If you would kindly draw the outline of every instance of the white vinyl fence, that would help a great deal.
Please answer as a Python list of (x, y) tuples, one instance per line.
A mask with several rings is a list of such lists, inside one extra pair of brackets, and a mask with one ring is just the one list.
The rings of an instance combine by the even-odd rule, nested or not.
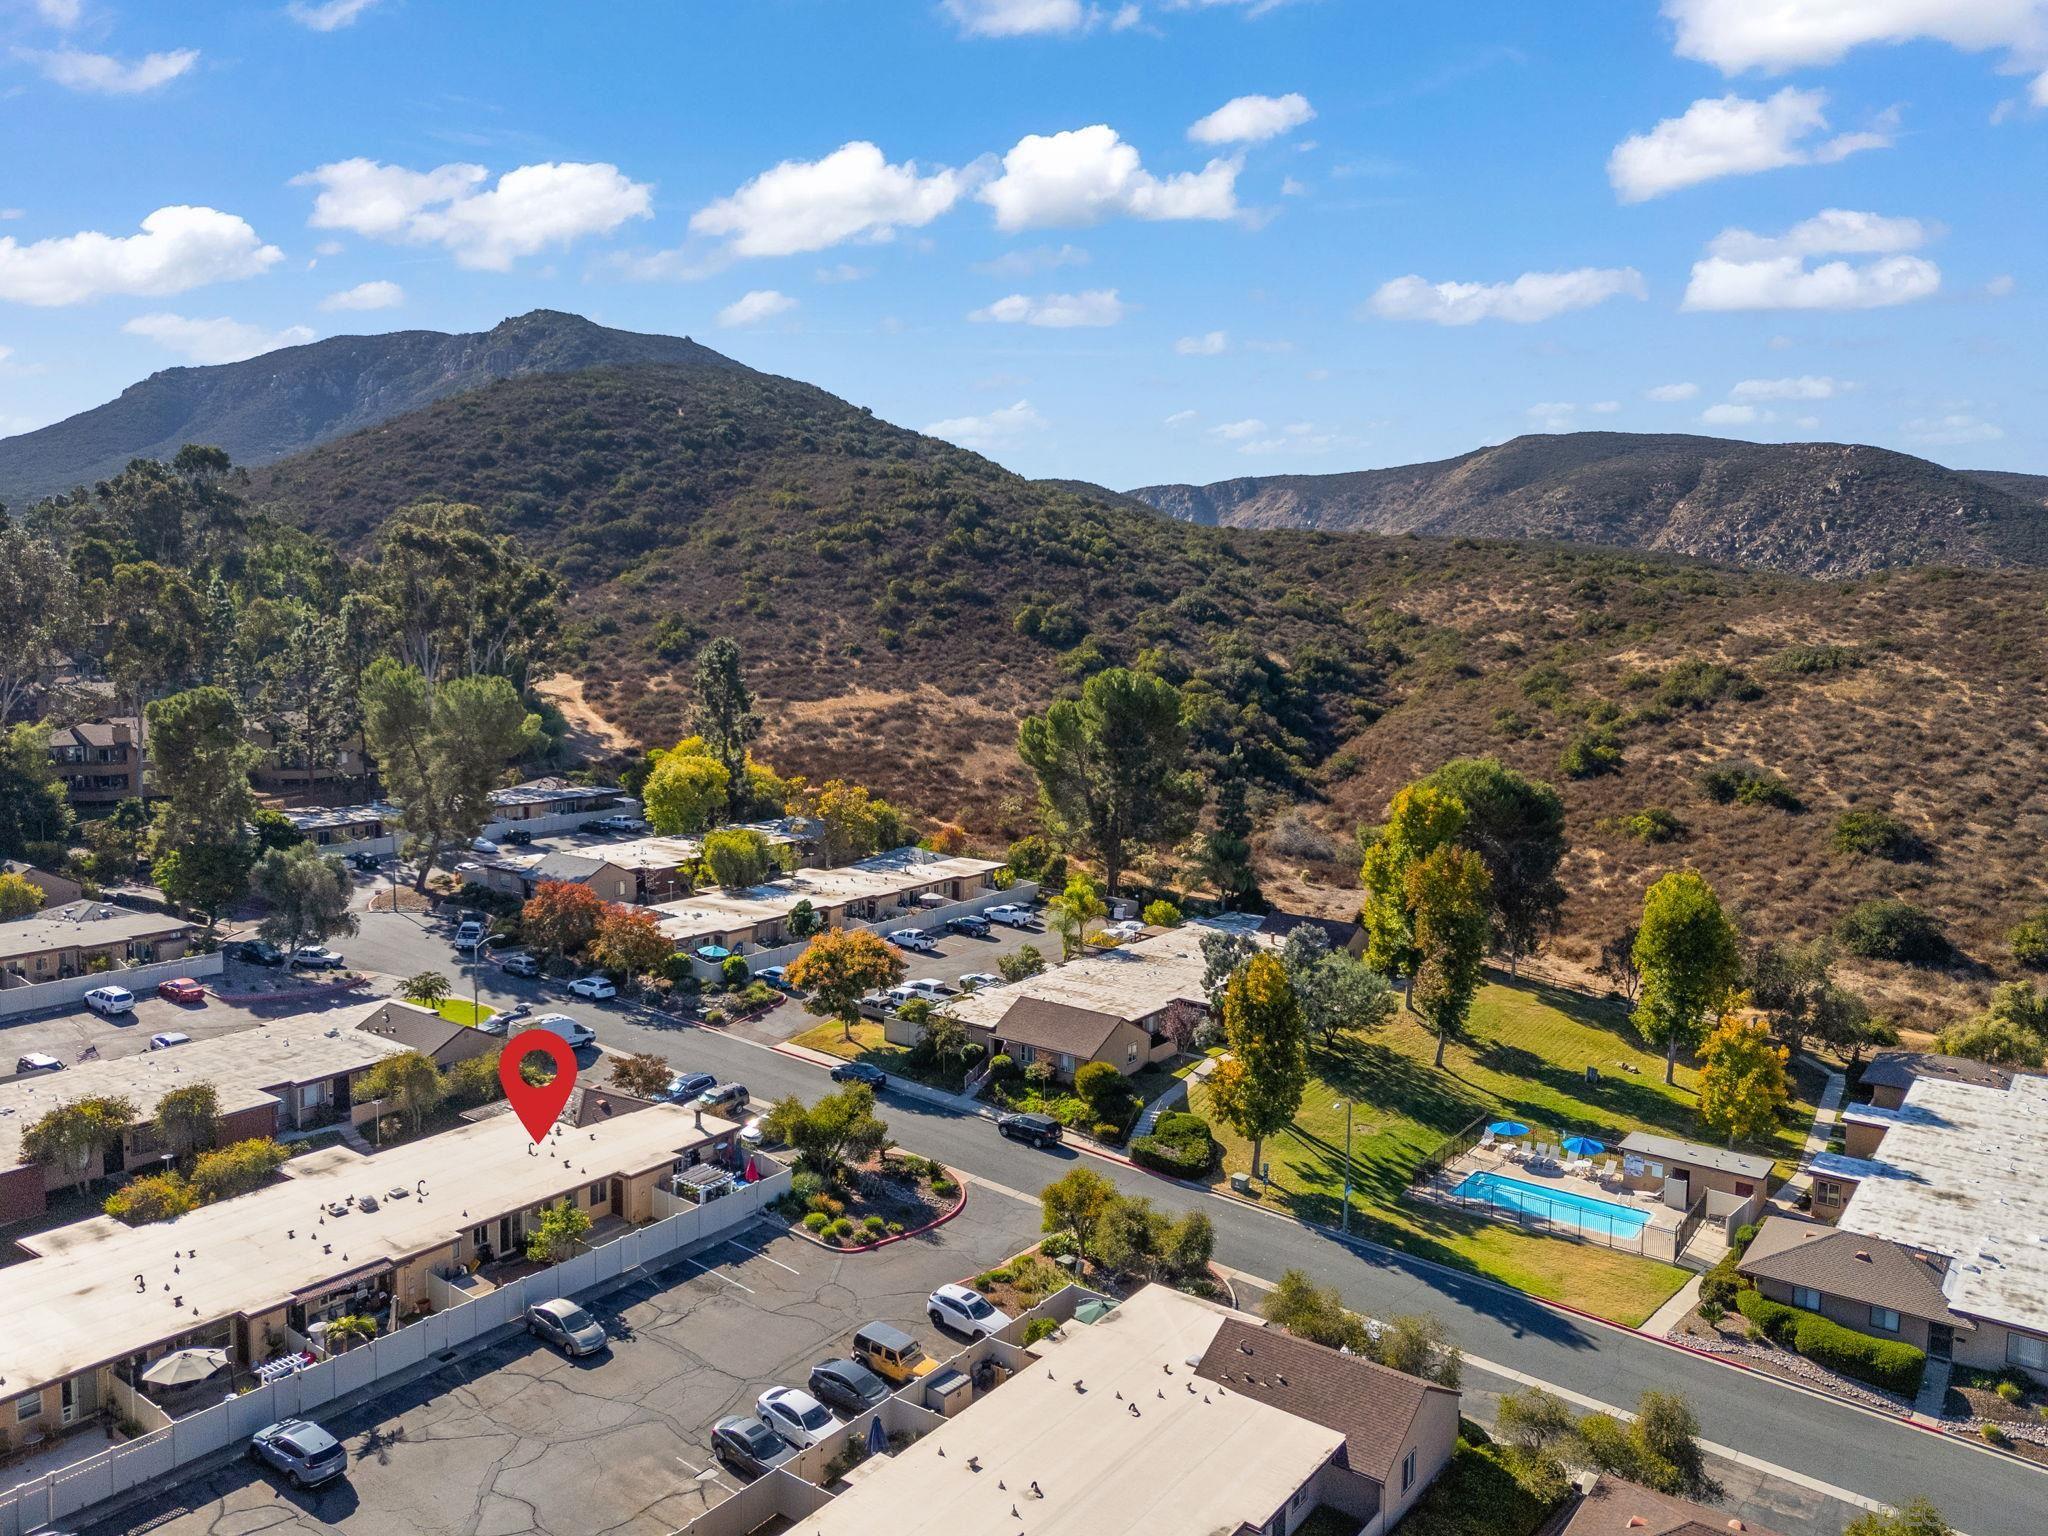
[(50, 1008), (73, 1007), (82, 1001), (86, 993), (108, 985), (122, 986), (140, 996), (152, 993), (159, 981), (184, 977), (201, 978), (218, 976), (224, 971), (224, 953), (218, 950), (208, 954), (188, 954), (179, 958), (36, 983), (0, 988), (0, 1021)]
[(244, 1444), (257, 1429), (286, 1418), (308, 1414), (449, 1350), (461, 1348), (519, 1319), (528, 1304), (560, 1296), (575, 1296), (639, 1268), (662, 1264), (746, 1225), (790, 1187), (790, 1172), (785, 1168), (704, 1206), (687, 1209), (457, 1306), (441, 1310), (347, 1352), (67, 1467), (0, 1493), (0, 1536), (20, 1536), (165, 1476), (182, 1466)]

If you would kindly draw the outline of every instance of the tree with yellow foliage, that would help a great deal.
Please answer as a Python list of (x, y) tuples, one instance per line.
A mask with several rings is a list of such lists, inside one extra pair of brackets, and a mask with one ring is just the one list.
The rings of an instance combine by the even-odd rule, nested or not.
[(1731, 1148), (1737, 1141), (1757, 1143), (1770, 1137), (1790, 1099), (1787, 1050), (1773, 1041), (1766, 1021), (1750, 1008), (1747, 993), (1732, 999), (1697, 1053), (1700, 1067), (1698, 1116), (1709, 1130), (1725, 1135)]

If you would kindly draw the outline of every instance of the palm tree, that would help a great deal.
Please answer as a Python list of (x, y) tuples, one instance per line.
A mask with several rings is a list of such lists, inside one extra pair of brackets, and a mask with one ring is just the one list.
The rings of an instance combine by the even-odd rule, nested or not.
[(357, 1343), (368, 1342), (377, 1335), (378, 1327), (375, 1318), (358, 1314), (346, 1314), (332, 1319), (326, 1332), (326, 1340), (331, 1353), (340, 1353)]

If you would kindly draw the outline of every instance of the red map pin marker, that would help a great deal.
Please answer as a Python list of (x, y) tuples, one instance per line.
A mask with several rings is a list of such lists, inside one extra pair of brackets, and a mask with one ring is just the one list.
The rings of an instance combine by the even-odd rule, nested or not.
[[(498, 1069), (500, 1082), (516, 1115), (535, 1143), (544, 1139), (568, 1099), (574, 1085), (578, 1069), (576, 1058), (566, 1039), (545, 1028), (529, 1028), (510, 1038), (500, 1054)], [(538, 1053), (548, 1056), (556, 1069), (554, 1078), (544, 1085), (531, 1085), (521, 1076), (520, 1067), (527, 1056)]]

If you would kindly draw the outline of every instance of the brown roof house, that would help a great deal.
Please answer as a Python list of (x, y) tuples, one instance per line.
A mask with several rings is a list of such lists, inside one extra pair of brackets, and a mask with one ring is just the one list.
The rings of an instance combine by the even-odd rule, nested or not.
[(1765, 1221), (1737, 1268), (1769, 1299), (1817, 1312), (1856, 1331), (1905, 1342), (1926, 1351), (1935, 1328), (1964, 1333), (1976, 1325), (1951, 1310), (1941, 1288), (1947, 1262), (1926, 1258), (1901, 1245), (1829, 1225), (1774, 1215)]
[(143, 767), (136, 716), (90, 720), (56, 730), (50, 738), (50, 754), (72, 803), (77, 806), (110, 806), (123, 799), (141, 797), (144, 792)]
[(80, 882), (68, 876), (43, 869), (19, 860), (0, 860), (0, 873), (15, 874), (42, 891), (42, 908), (67, 905), (83, 899), (84, 889)]
[(1555, 1529), (1553, 1536), (1730, 1536), (1730, 1532), (1750, 1536), (1779, 1536), (1776, 1532), (1724, 1512), (1608, 1476), (1600, 1475), (1574, 1506), (1566, 1523)]

